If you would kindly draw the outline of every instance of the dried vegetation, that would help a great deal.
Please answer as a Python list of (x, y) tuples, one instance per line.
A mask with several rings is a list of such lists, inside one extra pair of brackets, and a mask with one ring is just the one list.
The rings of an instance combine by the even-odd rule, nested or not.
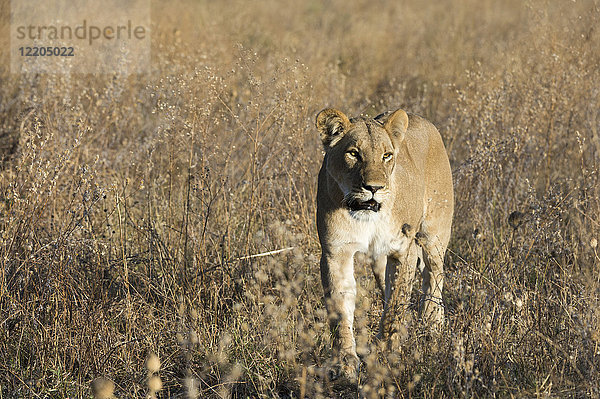
[[(431, 337), (417, 321), (406, 333), (404, 350), (393, 354), (382, 353), (373, 340), (382, 306), (368, 268), (357, 263), (359, 290), (356, 330), (363, 362), (360, 391), (367, 397), (598, 397), (600, 393), (600, 260), (597, 246), (600, 218), (598, 169), (600, 152), (600, 4), (596, 1), (546, 1), (366, 2), (209, 2), (179, 1), (153, 4), (153, 61), (151, 74), (123, 76), (9, 74), (5, 64), (0, 73), (0, 235), (0, 397), (243, 397), (356, 397), (356, 389), (332, 385), (323, 371), (331, 352), (318, 269), (319, 250), (314, 222), (316, 178), (322, 155), (312, 118), (326, 105), (369, 115), (399, 107), (425, 116), (438, 126), (446, 143), (454, 171), (457, 208), (446, 270), (445, 298), (447, 319), (443, 336)], [(252, 255), (290, 247), (294, 249), (258, 258)]]

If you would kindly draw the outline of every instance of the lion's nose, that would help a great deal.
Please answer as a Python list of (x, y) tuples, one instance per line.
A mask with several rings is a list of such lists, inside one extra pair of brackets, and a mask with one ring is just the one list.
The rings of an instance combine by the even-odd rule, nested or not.
[(379, 185), (363, 185), (363, 186), (366, 190), (370, 191), (374, 194), (377, 191), (383, 188), (385, 186)]

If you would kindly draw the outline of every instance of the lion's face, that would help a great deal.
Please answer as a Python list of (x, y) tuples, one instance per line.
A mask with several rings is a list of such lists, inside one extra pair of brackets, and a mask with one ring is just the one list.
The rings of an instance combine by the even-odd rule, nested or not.
[(334, 146), (330, 148), (326, 167), (330, 175), (334, 178), (344, 195), (344, 202), (350, 211), (356, 212), (360, 211), (375, 212), (379, 211), (390, 191), (390, 177), (394, 168), (395, 150), (391, 138), (382, 125), (369, 120), (359, 120), (354, 122), (344, 136)]
[(327, 155), (326, 169), (336, 182), (344, 196), (344, 204), (353, 216), (367, 215), (379, 211), (386, 206), (386, 199), (390, 196), (392, 180), (391, 176), (394, 169), (398, 143), (405, 129), (406, 124), (402, 125), (402, 119), (393, 124), (394, 114), (385, 120), (383, 116), (375, 119), (358, 119), (348, 120), (341, 112), (333, 110), (324, 110), (317, 118), (317, 125), (321, 132), (321, 136)]

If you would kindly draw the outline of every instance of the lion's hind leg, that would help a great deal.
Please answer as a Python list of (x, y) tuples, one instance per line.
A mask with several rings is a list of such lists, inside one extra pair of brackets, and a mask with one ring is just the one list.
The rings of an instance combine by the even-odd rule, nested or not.
[(416, 241), (423, 250), (423, 264), (421, 269), (422, 279), (422, 296), (420, 302), (420, 315), (421, 319), (428, 323), (435, 329), (439, 329), (443, 323), (444, 315), (444, 306), (442, 300), (442, 295), (444, 280), (444, 256), (447, 245), (447, 240), (440, 239), (438, 235), (419, 232), (416, 236)]

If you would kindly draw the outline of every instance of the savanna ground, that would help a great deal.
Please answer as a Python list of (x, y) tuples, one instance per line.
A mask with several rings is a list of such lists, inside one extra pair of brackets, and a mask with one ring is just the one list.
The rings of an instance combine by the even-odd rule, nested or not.
[[(357, 264), (359, 291), (356, 332), (363, 365), (361, 374), (362, 394), (368, 397), (600, 397), (600, 260), (597, 246), (600, 218), (598, 167), (600, 152), (600, 3), (596, 1), (519, 1), (465, 0), (449, 2), (305, 2), (181, 1), (153, 4), (152, 74), (138, 75), (10, 75), (6, 58), (0, 74), (0, 154), (0, 397), (91, 397), (94, 384), (96, 397), (145, 397), (162, 385), (157, 397), (353, 397), (357, 392), (329, 383), (325, 369), (331, 350), (318, 268), (319, 250), (315, 226), (316, 175), (323, 155), (313, 120), (318, 110), (331, 105), (351, 115), (372, 115), (400, 107), (430, 119), (441, 131), (453, 166), (456, 202), (454, 230), (446, 260), (446, 322), (442, 336), (431, 336), (418, 321), (407, 331), (402, 352), (381, 353), (374, 340), (382, 305), (368, 266)], [(262, 257), (250, 256), (289, 247), (294, 249)]]

